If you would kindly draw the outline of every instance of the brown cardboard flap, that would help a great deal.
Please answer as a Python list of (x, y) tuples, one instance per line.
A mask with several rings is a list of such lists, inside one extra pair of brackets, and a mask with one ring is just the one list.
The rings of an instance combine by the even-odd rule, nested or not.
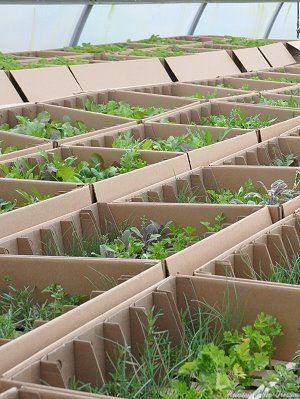
[(14, 70), (10, 72), (22, 90), (29, 102), (30, 101), (43, 101), (75, 94), (81, 92), (82, 90), (70, 71), (67, 66), (59, 66), (55, 67), (41, 68), (18, 70)]
[(233, 52), (245, 69), (247, 71), (254, 71), (266, 69), (270, 68), (270, 65), (259, 50), (258, 48), (254, 47), (253, 48), (249, 48), (239, 49), (233, 50)]
[(124, 88), (132, 86), (140, 86), (154, 84), (170, 83), (171, 80), (158, 58), (148, 58), (150, 59), (131, 60), (84, 65), (80, 65), (70, 66), (70, 69), (84, 91), (93, 91), (102, 89), (117, 88)]
[(182, 82), (196, 80), (214, 78), (221, 76), (239, 74), (240, 70), (229, 55), (224, 49), (220, 51), (214, 51), (205, 53), (173, 57), (168, 57), (165, 59), (178, 81)]
[(259, 47), (259, 49), (264, 56), (272, 67), (282, 67), (288, 65), (293, 64), (296, 62), (283, 43), (279, 42), (280, 43), (275, 43)]
[(300, 42), (299, 40), (296, 40), (292, 41), (288, 41), (287, 44), (293, 47), (297, 50), (300, 50)]
[(2, 70), (0, 72), (0, 85), (1, 89), (0, 94), (0, 105), (5, 105), (22, 103), (23, 102), (13, 85), (10, 81), (6, 73)]

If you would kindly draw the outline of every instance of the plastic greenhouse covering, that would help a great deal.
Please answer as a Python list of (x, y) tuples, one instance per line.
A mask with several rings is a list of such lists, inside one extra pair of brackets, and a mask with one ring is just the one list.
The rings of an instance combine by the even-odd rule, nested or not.
[[(110, 4), (104, 5), (94, 4), (80, 35), (78, 43), (88, 42), (101, 44), (148, 37), (154, 33), (161, 36), (184, 35), (188, 33), (201, 3), (179, 3), (175, 4)], [(4, 4), (0, 3), (0, 48), (2, 52), (59, 48), (70, 44), (74, 31), (85, 8), (85, 4), (37, 4), (28, 5), (16, 4)], [(223, 35), (231, 35), (253, 37), (287, 38), (292, 39), (296, 38), (297, 2), (280, 3), (276, 2), (263, 3), (207, 3), (194, 31), (196, 35), (206, 34)], [(278, 14), (270, 29), (270, 24), (278, 8), (281, 3)]]

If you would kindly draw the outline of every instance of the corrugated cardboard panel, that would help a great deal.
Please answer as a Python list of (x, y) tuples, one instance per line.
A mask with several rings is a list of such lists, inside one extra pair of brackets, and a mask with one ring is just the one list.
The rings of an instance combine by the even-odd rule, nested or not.
[(287, 42), (287, 44), (293, 47), (298, 50), (300, 50), (300, 40), (294, 40), (296, 41), (291, 41)]
[(72, 95), (83, 91), (76, 81), (69, 69), (65, 66), (60, 67), (54, 67), (30, 69), (11, 71), (12, 75), (29, 101), (43, 101)]
[(259, 70), (266, 69), (270, 68), (270, 65), (259, 50), (258, 48), (254, 47), (252, 48), (248, 48), (233, 50), (233, 52), (246, 70), (247, 71), (254, 71)]
[(84, 91), (93, 91), (101, 89), (116, 88), (123, 88), (133, 86), (138, 86), (156, 84), (170, 83), (172, 81), (158, 58), (148, 58), (150, 59), (132, 60), (123, 61), (70, 66), (70, 68), (75, 77)]
[(0, 73), (0, 88), (1, 86), (0, 95), (0, 105), (5, 105), (21, 103), (23, 102), (13, 85), (10, 81), (8, 77), (5, 72), (1, 70)]
[(220, 51), (208, 52), (184, 56), (173, 57), (169, 57), (165, 59), (172, 71), (179, 81), (188, 81), (204, 79), (215, 78), (221, 76), (240, 74), (240, 70), (229, 55), (224, 49)]
[(276, 43), (272, 44), (259, 47), (259, 49), (268, 61), (272, 67), (281, 67), (292, 64), (296, 62), (283, 43)]

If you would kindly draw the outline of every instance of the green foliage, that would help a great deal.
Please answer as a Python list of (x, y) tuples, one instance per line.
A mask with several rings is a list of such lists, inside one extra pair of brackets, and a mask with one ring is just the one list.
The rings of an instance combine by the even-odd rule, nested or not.
[[(2, 140), (1, 142), (0, 140), (0, 156), (6, 154), (13, 152), (18, 150), (18, 147), (14, 146), (1, 147)], [(0, 129), (1, 131), (1, 127), (0, 125)]]
[(268, 117), (264, 119), (261, 119), (260, 114), (248, 116), (245, 116), (240, 108), (233, 108), (230, 112), (229, 116), (223, 115), (222, 114), (218, 115), (211, 115), (207, 117), (201, 117), (199, 124), (209, 126), (214, 126), (235, 128), (252, 129), (257, 129), (262, 127), (269, 126), (277, 120), (274, 118)]
[(276, 100), (271, 98), (264, 97), (263, 95), (260, 95), (259, 98), (260, 103), (272, 106), (284, 107), (299, 108), (300, 108), (300, 103), (292, 96), (287, 100), (279, 100), (281, 99)]
[(212, 37), (211, 40), (216, 44), (228, 44), (236, 46), (251, 47), (256, 47), (263, 46), (269, 44), (271, 44), (273, 41), (269, 39), (252, 39), (243, 37), (225, 36), (223, 37), (225, 38), (216, 38)]
[(253, 80), (260, 80), (276, 82), (287, 83), (300, 83), (300, 77), (299, 79), (296, 77), (282, 77), (264, 76), (260, 77), (259, 75), (252, 75), (254, 76), (249, 76), (246, 78)]
[(223, 226), (224, 221), (225, 223), (226, 217), (222, 212), (215, 217), (215, 223), (214, 225), (209, 222), (201, 222), (201, 223), (207, 230), (207, 232), (212, 233), (218, 232), (218, 231), (222, 230)]
[(84, 104), (84, 110), (88, 111), (118, 116), (126, 118), (137, 119), (141, 119), (152, 116), (162, 113), (166, 111), (166, 109), (159, 107), (153, 107), (155, 106), (145, 108), (137, 106), (133, 106), (123, 101), (118, 102), (112, 100), (102, 104), (101, 103), (97, 104), (90, 100), (86, 100)]
[(217, 204), (236, 204), (259, 205), (278, 205), (292, 198), (295, 194), (299, 183), (295, 181), (298, 180), (299, 173), (296, 173), (294, 188), (289, 189), (286, 183), (282, 180), (277, 180), (272, 183), (270, 188), (268, 188), (261, 182), (262, 187), (255, 190), (253, 188), (253, 183), (250, 179), (235, 192), (228, 189), (214, 190), (210, 189), (206, 190), (207, 196), (205, 202)]
[(157, 48), (149, 50), (145, 49), (135, 49), (130, 52), (130, 55), (136, 56), (149, 57), (154, 57), (165, 58), (175, 56), (180, 56), (184, 55), (189, 52), (177, 46), (174, 45), (166, 48)]
[(287, 397), (289, 395), (296, 398), (299, 397), (300, 387), (300, 377), (294, 370), (283, 365), (276, 365), (274, 371), (268, 374), (263, 380), (263, 389), (258, 390), (262, 399), (273, 399)]
[(0, 130), (8, 131), (29, 136), (49, 139), (54, 140), (71, 137), (86, 133), (90, 131), (87, 127), (83, 122), (78, 120), (72, 125), (71, 120), (68, 116), (63, 116), (63, 122), (57, 121), (52, 120), (49, 111), (43, 111), (38, 114), (32, 121), (29, 117), (20, 115), (16, 116), (18, 123), (14, 127), (10, 127), (7, 123), (0, 125)]
[(196, 129), (187, 129), (185, 134), (178, 136), (170, 136), (166, 139), (154, 138), (147, 138), (143, 140), (139, 139), (135, 139), (130, 130), (120, 133), (112, 144), (112, 148), (130, 148), (142, 150), (168, 151), (181, 152), (185, 152), (204, 147), (220, 141), (224, 140), (232, 129), (228, 129), (220, 134), (216, 141), (210, 132), (199, 127)]
[(299, 166), (299, 163), (298, 156), (297, 156), (293, 154), (287, 154), (281, 153), (281, 151), (279, 149), (273, 148), (273, 155), (275, 156), (272, 160), (271, 165), (274, 166), (284, 167), (295, 166)]
[(0, 214), (6, 213), (11, 211), (15, 209), (16, 209), (17, 205), (17, 201), (15, 200), (11, 201), (7, 200), (4, 200), (0, 198)]
[(103, 159), (100, 154), (95, 153), (91, 157), (90, 162), (82, 161), (76, 164), (77, 157), (73, 156), (62, 159), (56, 152), (51, 159), (49, 154), (42, 150), (40, 153), (44, 161), (38, 168), (27, 159), (17, 160), (10, 166), (5, 164), (0, 165), (0, 169), (6, 178), (24, 179), (69, 182), (84, 183), (92, 183), (132, 171), (146, 166), (146, 162), (142, 160), (139, 153), (135, 150), (128, 150), (120, 159), (119, 164), (109, 166), (105, 167)]
[(163, 38), (158, 35), (152, 34), (149, 38), (140, 40), (138, 41), (141, 43), (149, 44), (160, 45), (176, 44), (178, 43), (178, 39), (172, 38)]
[(228, 398), (232, 392), (242, 386), (246, 387), (252, 384), (252, 379), (251, 374), (255, 371), (264, 370), (269, 364), (271, 356), (275, 350), (273, 342), (275, 337), (282, 335), (281, 326), (274, 317), (260, 313), (253, 324), (243, 327), (242, 332), (237, 330), (225, 332), (222, 346), (213, 343), (209, 343), (198, 348), (198, 355), (192, 360), (187, 362), (179, 369), (178, 376), (178, 381), (173, 385), (172, 394), (163, 395), (163, 399), (182, 399), (186, 398), (205, 399), (219, 399)]
[(249, 91), (250, 89), (249, 85), (247, 84), (245, 84), (241, 86), (240, 89), (245, 91)]
[(50, 320), (62, 314), (64, 306), (69, 305), (73, 305), (77, 306), (83, 302), (84, 298), (80, 295), (70, 296), (66, 293), (61, 285), (54, 283), (44, 289), (41, 293), (49, 294), (50, 298), (41, 303), (37, 303), (35, 299), (35, 287), (30, 287), (16, 288), (13, 284), (9, 277), (5, 277), (5, 288), (0, 291), (0, 338), (14, 338), (18, 332), (25, 333), (29, 331), (33, 328), (33, 324), (35, 320)]
[[(211, 92), (210, 92), (205, 95), (199, 92), (194, 93), (193, 95), (189, 96), (189, 98), (202, 99), (207, 100), (220, 97), (219, 93), (218, 88), (216, 88)], [(224, 98), (224, 95), (223, 96)]]
[(128, 44), (124, 43), (120, 44), (110, 44), (98, 45), (94, 45), (90, 43), (83, 43), (82, 45), (78, 45), (64, 48), (64, 51), (70, 52), (87, 53), (117, 53), (125, 50), (128, 48)]

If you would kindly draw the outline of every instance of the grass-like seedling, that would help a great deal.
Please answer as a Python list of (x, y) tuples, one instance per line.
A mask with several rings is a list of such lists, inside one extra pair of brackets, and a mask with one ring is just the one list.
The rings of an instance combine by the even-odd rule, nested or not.
[(82, 43), (82, 45), (71, 46), (67, 47), (64, 48), (64, 51), (82, 53), (117, 53), (125, 50), (128, 48), (128, 44), (124, 43), (120, 44), (110, 44), (96, 45), (89, 43)]
[[(106, 225), (106, 232), (100, 232), (87, 240), (76, 234), (73, 235), (73, 240), (70, 244), (70, 249), (66, 252), (58, 246), (51, 243), (44, 242), (45, 252), (46, 255), (64, 256), (79, 256), (90, 257), (113, 258), (152, 259), (165, 259), (171, 254), (182, 250), (196, 242), (205, 238), (206, 234), (201, 235), (197, 235), (195, 227), (189, 226), (177, 226), (171, 221), (162, 225), (154, 221), (150, 221), (145, 218), (141, 218), (141, 229), (130, 226), (130, 221), (126, 222), (119, 228), (110, 224)], [(205, 227), (208, 232), (217, 232), (221, 230), (226, 219), (225, 214), (220, 214), (216, 216), (215, 225), (208, 222), (199, 222)]]
[(291, 259), (286, 259), (283, 255), (283, 260), (272, 264), (268, 273), (264, 271), (261, 267), (255, 269), (249, 257), (245, 256), (243, 260), (247, 268), (247, 277), (251, 279), (263, 281), (267, 281), (279, 283), (289, 284), (300, 285), (300, 254), (296, 253)]
[(37, 303), (34, 298), (35, 287), (30, 287), (16, 288), (8, 277), (5, 278), (5, 289), (0, 290), (0, 338), (7, 339), (15, 338), (19, 335), (31, 331), (35, 320), (50, 320), (62, 314), (66, 305), (79, 305), (84, 301), (84, 297), (80, 295), (69, 296), (62, 286), (54, 283), (45, 288), (42, 293), (50, 295), (48, 299), (41, 303)]
[(300, 83), (300, 78), (294, 77), (277, 77), (267, 76), (269, 77), (263, 76), (261, 77), (257, 75), (253, 75), (246, 78), (253, 80), (257, 80), (260, 81), (260, 80), (276, 82), (287, 83), (292, 83), (297, 84), (295, 83)]
[(143, 150), (166, 151), (185, 152), (204, 147), (224, 140), (231, 130), (230, 128), (220, 134), (217, 140), (215, 140), (211, 133), (207, 130), (198, 127), (196, 130), (188, 128), (185, 134), (178, 136), (170, 136), (166, 139), (157, 138), (135, 139), (130, 130), (118, 134), (120, 135), (113, 141), (112, 146), (114, 148), (136, 149)]
[(18, 203), (17, 200), (4, 200), (0, 198), (0, 214), (6, 213), (14, 210), (18, 208), (19, 207), (21, 207), (33, 204), (51, 198), (51, 194), (41, 194), (35, 187), (31, 187), (31, 192), (27, 192), (23, 190), (20, 189), (16, 189), (16, 192), (22, 197), (23, 201)]
[(112, 396), (118, 395), (125, 398), (158, 399), (202, 399), (229, 398), (233, 392), (251, 385), (252, 381), (252, 373), (263, 370), (268, 367), (272, 355), (274, 351), (274, 338), (282, 334), (281, 326), (273, 316), (260, 313), (252, 325), (244, 326), (241, 331), (229, 329), (231, 317), (228, 308), (220, 309), (204, 304), (193, 315), (189, 309), (180, 315), (183, 328), (182, 342), (179, 346), (172, 344), (168, 331), (159, 331), (155, 325), (164, 314), (156, 314), (152, 311), (146, 314), (147, 320), (142, 326), (144, 339), (144, 344), (141, 350), (141, 354), (138, 358), (133, 355), (129, 347), (120, 347), (109, 379), (101, 386), (93, 386), (88, 383), (84, 384), (73, 378), (68, 385), (71, 389)]
[(276, 121), (276, 118), (267, 117), (263, 120), (260, 116), (260, 114), (248, 116), (245, 116), (240, 108), (236, 107), (238, 108), (233, 108), (228, 116), (220, 114), (221, 115), (211, 115), (207, 117), (201, 117), (199, 124), (201, 125), (212, 126), (227, 127), (234, 128), (253, 129), (257, 129), (262, 127), (269, 126)]
[[(10, 153), (18, 150), (19, 148), (16, 146), (6, 146), (1, 147), (2, 140), (1, 142), (0, 140), (0, 155), (2, 155)], [(1, 131), (1, 127), (0, 125), (0, 129)]]
[(251, 39), (243, 37), (225, 36), (223, 37), (225, 38), (216, 38), (212, 37), (211, 40), (212, 40), (214, 44), (228, 44), (236, 46), (251, 47), (257, 47), (266, 45), (272, 43), (272, 40), (268, 39)]
[(58, 121), (52, 120), (51, 115), (48, 111), (41, 111), (35, 118), (31, 119), (26, 116), (16, 115), (17, 122), (16, 126), (11, 127), (8, 123), (0, 124), (0, 130), (2, 130), (25, 135), (54, 140), (66, 138), (75, 136), (80, 135), (86, 133), (90, 131), (87, 127), (84, 122), (77, 120), (73, 125), (69, 116), (64, 116), (62, 122)]
[(166, 111), (166, 109), (159, 107), (146, 107), (133, 106), (123, 101), (118, 102), (112, 100), (105, 103), (96, 103), (91, 100), (86, 100), (84, 104), (84, 110), (88, 111), (106, 114), (128, 118), (135, 119), (141, 119), (153, 116), (162, 113)]
[(120, 159), (120, 163), (105, 167), (104, 161), (100, 154), (92, 154), (90, 162), (82, 161), (76, 164), (77, 157), (73, 156), (62, 159), (58, 154), (54, 154), (52, 158), (45, 151), (41, 151), (40, 154), (44, 160), (44, 163), (38, 166), (33, 164), (27, 159), (17, 160), (10, 166), (4, 164), (0, 166), (5, 178), (39, 180), (84, 183), (92, 183), (99, 181), (138, 169), (146, 166), (146, 162), (142, 160), (137, 150), (128, 150)]
[(300, 104), (292, 95), (288, 100), (284, 100), (278, 99), (278, 100), (266, 97), (265, 97), (262, 95), (260, 95), (259, 98), (259, 102), (264, 105), (276, 106), (281, 107), (300, 108)]

